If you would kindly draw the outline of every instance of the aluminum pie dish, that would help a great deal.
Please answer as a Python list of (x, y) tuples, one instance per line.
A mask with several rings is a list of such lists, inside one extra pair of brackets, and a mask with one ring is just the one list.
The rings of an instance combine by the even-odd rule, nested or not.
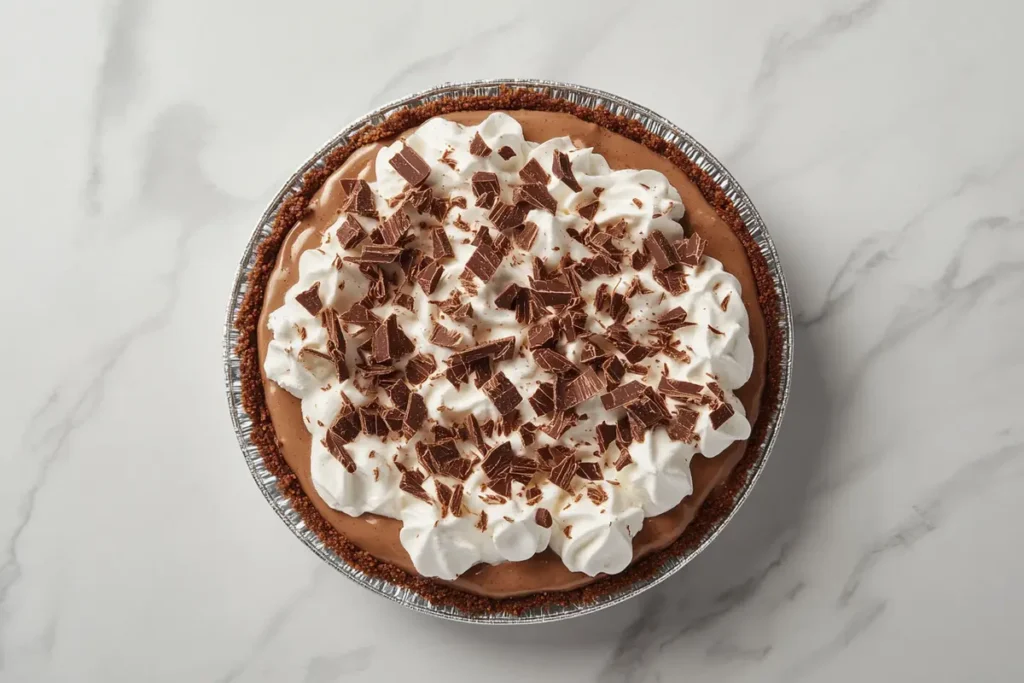
[[(313, 155), (291, 176), (265, 211), (247, 243), (235, 277), (228, 308), (224, 336), (224, 355), (227, 395), (232, 422), (248, 468), (267, 501), (292, 532), (319, 557), (352, 580), (374, 592), (414, 610), (454, 621), (490, 624), (521, 624), (557, 621), (583, 615), (618, 604), (649, 589), (676, 573), (713, 541), (742, 505), (762, 472), (773, 446), (789, 393), (792, 362), (793, 321), (787, 289), (774, 244), (758, 212), (731, 174), (696, 140), (663, 117), (635, 103), (606, 92), (567, 83), (524, 79), (502, 79), (443, 85), (396, 100), (373, 111), (352, 123)], [(300, 189), (304, 173), (320, 164), (331, 151), (345, 144), (357, 130), (380, 123), (394, 112), (444, 98), (477, 95), (497, 95), (503, 86), (541, 90), (554, 97), (587, 107), (601, 107), (640, 122), (649, 131), (678, 147), (693, 163), (709, 175), (732, 202), (765, 259), (778, 302), (777, 367), (767, 369), (778, 374), (778, 395), (761, 409), (767, 426), (753, 463), (742, 472), (744, 480), (728, 514), (719, 518), (687, 552), (669, 558), (652, 575), (585, 602), (547, 605), (516, 614), (498, 612), (482, 614), (464, 612), (453, 606), (434, 604), (408, 588), (369, 575), (345, 562), (308, 527), (287, 497), (279, 490), (277, 477), (269, 471), (259, 451), (250, 438), (253, 423), (242, 406), (242, 385), (239, 358), (234, 349), (240, 335), (233, 325), (247, 289), (247, 278), (255, 263), (256, 248), (270, 233), (281, 204)]]

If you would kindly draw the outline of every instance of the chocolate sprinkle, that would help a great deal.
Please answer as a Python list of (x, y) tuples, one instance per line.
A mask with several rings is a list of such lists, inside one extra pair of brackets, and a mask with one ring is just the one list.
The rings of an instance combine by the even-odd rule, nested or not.
[(575, 192), (581, 192), (582, 188), (574, 176), (571, 162), (568, 155), (556, 149), (553, 156), (552, 174)]
[(426, 161), (413, 149), (405, 144), (402, 149), (389, 160), (390, 164), (401, 177), (413, 187), (419, 185), (426, 180), (430, 173), (430, 168)]

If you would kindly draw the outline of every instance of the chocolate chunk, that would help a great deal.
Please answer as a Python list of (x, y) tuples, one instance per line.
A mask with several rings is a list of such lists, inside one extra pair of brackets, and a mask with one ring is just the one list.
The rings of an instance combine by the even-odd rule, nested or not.
[(675, 330), (681, 328), (685, 324), (687, 317), (686, 311), (680, 307), (676, 307), (661, 316), (656, 320), (660, 326), (670, 330)]
[(404, 210), (399, 210), (380, 223), (379, 227), (385, 244), (394, 245), (398, 243), (411, 227), (411, 221)]
[(482, 532), (486, 532), (488, 523), (487, 515), (485, 511), (480, 511), (477, 523), (475, 525), (476, 528)]
[(491, 504), (504, 504), (509, 497), (510, 499), (512, 492), (512, 479), (507, 476), (502, 478), (490, 479), (487, 484), (489, 488), (499, 495), (497, 499), (488, 499), (482, 496), (482, 500)]
[(699, 264), (708, 241), (694, 232), (685, 242), (679, 252), (679, 256), (682, 263), (688, 266), (695, 267)]
[(563, 374), (576, 371), (576, 367), (568, 358), (554, 350), (547, 348), (538, 348), (533, 351), (534, 358), (537, 363), (543, 370), (557, 374)]
[(538, 227), (535, 223), (527, 221), (523, 223), (520, 229), (514, 232), (513, 236), (513, 240), (518, 247), (526, 251), (531, 249), (535, 241), (539, 231)]
[(622, 448), (631, 444), (633, 440), (630, 428), (630, 421), (627, 415), (619, 419), (616, 424), (616, 441), (619, 447)]
[(612, 295), (608, 311), (610, 315), (615, 322), (623, 322), (629, 312), (629, 307), (624, 296), (617, 292)]
[(514, 150), (509, 146), (502, 146), (498, 151), (498, 155), (502, 157), (502, 159), (507, 160), (517, 155)]
[(361, 303), (357, 302), (350, 307), (350, 309), (341, 315), (341, 320), (346, 323), (354, 324), (364, 326), (375, 327), (381, 323), (381, 319)]
[(445, 327), (439, 324), (435, 324), (429, 336), (429, 340), (432, 344), (446, 348), (452, 349), (456, 348), (461, 342), (462, 337), (460, 333)]
[(664, 269), (668, 269), (681, 262), (674, 248), (662, 232), (654, 229), (644, 240), (644, 245), (647, 252), (652, 258), (657, 268)]
[(442, 222), (444, 221), (451, 208), (452, 204), (447, 199), (436, 197), (432, 199), (429, 212), (437, 221)]
[(604, 359), (608, 357), (608, 352), (604, 349), (592, 341), (584, 342), (580, 357), (580, 361), (583, 363), (603, 362)]
[(446, 517), (450, 509), (452, 490), (449, 486), (439, 481), (435, 480), (435, 488), (441, 508), (441, 518)]
[(417, 386), (423, 382), (432, 374), (436, 371), (437, 367), (436, 362), (432, 356), (419, 354), (409, 359), (405, 369), (407, 379), (412, 385)]
[(592, 368), (587, 368), (586, 370), (567, 384), (565, 390), (565, 403), (559, 408), (566, 409), (579, 405), (605, 390), (605, 384)]
[(378, 216), (373, 192), (369, 185), (366, 181), (357, 179), (346, 179), (342, 180), (343, 189), (349, 194), (341, 208), (342, 213), (351, 213), (374, 218)]
[(603, 480), (603, 474), (601, 468), (601, 464), (597, 462), (579, 462), (577, 465), (576, 475), (584, 479), (591, 481), (599, 481)]
[(492, 150), (485, 142), (478, 131), (472, 139), (469, 150), (471, 154), (481, 157), (486, 157), (491, 154)]
[(535, 522), (538, 526), (546, 529), (551, 527), (553, 523), (552, 517), (549, 511), (544, 508), (538, 508), (535, 513)]
[(594, 486), (596, 487), (588, 487), (587, 492), (588, 497), (595, 506), (600, 506), (608, 500), (608, 495), (602, 488)]
[(367, 233), (357, 219), (354, 214), (348, 214), (336, 233), (340, 246), (344, 249), (348, 250), (353, 248), (366, 238)]
[(697, 404), (701, 403), (701, 395), (703, 388), (700, 384), (671, 379), (664, 375), (659, 382), (658, 391), (667, 396), (681, 400), (685, 402)]
[(602, 368), (608, 380), (612, 382), (620, 382), (624, 376), (626, 370), (624, 365), (619, 358), (613, 356), (607, 360), (602, 364)]
[(410, 311), (415, 312), (415, 301), (412, 296), (406, 293), (400, 293), (395, 296), (394, 302), (396, 306), (402, 307)]
[(510, 442), (506, 441), (493, 447), (487, 454), (481, 465), (481, 467), (488, 478), (492, 480), (506, 478), (510, 476), (514, 456)]
[(613, 464), (616, 471), (620, 471), (633, 462), (628, 449), (622, 447), (620, 450), (619, 456)]
[(444, 228), (437, 226), (431, 230), (432, 251), (434, 260), (438, 261), (443, 258), (450, 258), (454, 257), (454, 251)]
[(644, 249), (639, 249), (633, 253), (631, 257), (631, 264), (634, 270), (640, 271), (644, 269), (651, 260), (650, 256)]
[(490, 192), (485, 192), (476, 197), (474, 204), (477, 208), (492, 209), (498, 200), (498, 195)]
[(568, 310), (561, 316), (561, 329), (564, 334), (567, 341), (572, 342), (585, 333), (587, 322), (587, 316), (584, 311), (574, 310)]
[(375, 264), (392, 263), (398, 261), (403, 250), (399, 247), (382, 244), (367, 244), (363, 248), (359, 257), (345, 257), (345, 261), (367, 264)]
[(521, 204), (525, 204), (536, 209), (545, 210), (553, 214), (557, 211), (557, 202), (549, 192), (544, 184), (538, 183), (529, 183), (515, 188), (513, 195), (513, 200), (517, 205)]
[(620, 386), (608, 393), (604, 394), (601, 398), (602, 404), (605, 409), (609, 409), (621, 407), (635, 400), (644, 394), (646, 386), (635, 380)]
[(337, 440), (337, 443), (344, 444), (354, 440), (359, 434), (361, 430), (361, 423), (358, 415), (354, 409), (351, 408), (340, 413), (329, 430), (328, 436)]
[(494, 302), (497, 307), (502, 309), (513, 310), (521, 288), (516, 283), (511, 283), (496, 297)]
[(389, 163), (401, 177), (414, 187), (424, 182), (430, 174), (430, 168), (426, 161), (413, 149), (407, 145), (403, 145), (402, 149), (395, 155), (389, 159)]
[(398, 408), (402, 408), (407, 406), (411, 392), (407, 384), (403, 381), (398, 381), (387, 388), (387, 393), (393, 405)]
[(529, 398), (529, 402), (538, 416), (543, 416), (554, 410), (554, 384), (549, 382), (539, 384), (533, 395)]
[[(555, 409), (552, 418), (544, 425), (540, 429), (553, 439), (558, 440), (570, 429), (578, 423), (578, 417), (573, 410), (565, 411)], [(556, 401), (557, 399), (557, 388), (556, 390)]]
[(387, 424), (379, 412), (366, 408), (361, 408), (358, 410), (362, 431), (367, 434), (383, 437), (387, 436), (390, 430)]
[(519, 177), (526, 183), (539, 183), (545, 185), (549, 182), (550, 177), (543, 169), (539, 162), (535, 159), (530, 159), (519, 172)]
[(577, 462), (574, 454), (570, 453), (552, 467), (549, 478), (553, 484), (572, 494), (573, 490), (571, 485), (573, 477), (577, 474)]
[(554, 152), (552, 168), (552, 174), (564, 183), (575, 192), (581, 192), (582, 188), (576, 179), (574, 175), (571, 163), (568, 155), (556, 149)]
[(428, 494), (422, 487), (425, 478), (423, 474), (415, 470), (410, 470), (403, 473), (399, 485), (399, 489), (431, 505), (431, 500)]
[(591, 222), (598, 211), (600, 202), (596, 200), (594, 201), (577, 207), (576, 211), (581, 217)]
[(375, 363), (392, 363), (404, 355), (411, 353), (415, 350), (415, 346), (404, 333), (398, 324), (397, 316), (392, 314), (375, 331), (372, 338), (372, 357)]
[(484, 282), (488, 282), (493, 275), (501, 263), (501, 257), (497, 254), (488, 245), (479, 245), (467, 261), (466, 268)]
[[(657, 395), (653, 390), (647, 387), (642, 395), (626, 405), (626, 410), (631, 420), (631, 425), (635, 422), (642, 426), (644, 430), (649, 429), (667, 420), (669, 416), (667, 411)], [(642, 432), (641, 437), (637, 439), (637, 432), (633, 431), (634, 441), (642, 441)]]
[(728, 402), (720, 401), (713, 409), (709, 416), (712, 427), (717, 430), (727, 421), (731, 418), (735, 411)]
[(411, 438), (420, 428), (423, 424), (427, 416), (427, 409), (423, 397), (416, 393), (410, 393), (407, 403), (403, 420), (402, 430), (406, 438)]
[(473, 361), (469, 364), (468, 368), (470, 372), (474, 377), (474, 385), (479, 388), (493, 377), (493, 367), (491, 358), (485, 357)]
[(573, 297), (573, 291), (567, 279), (563, 274), (552, 279), (540, 280), (532, 280), (531, 284), (531, 288), (538, 298), (544, 305), (553, 306), (563, 306), (569, 303)]
[(670, 438), (676, 441), (689, 442), (693, 441), (695, 436), (694, 431), (699, 415), (695, 412), (686, 408), (681, 408), (673, 417), (669, 423), (667, 429), (668, 434)]
[(538, 469), (537, 462), (529, 458), (517, 456), (513, 458), (509, 475), (512, 480), (520, 483), (527, 487)]
[(516, 321), (522, 324), (527, 325), (546, 316), (550, 312), (539, 301), (535, 293), (531, 290), (527, 290), (517, 298), (516, 311)]
[(470, 243), (474, 246), (484, 246), (493, 247), (493, 241), (491, 237), (490, 230), (485, 226), (480, 226), (476, 233), (472, 242)]
[(430, 295), (436, 290), (442, 276), (444, 268), (439, 260), (432, 260), (419, 271), (416, 276), (416, 281), (425, 294)]
[(425, 187), (417, 187), (409, 190), (406, 196), (405, 202), (411, 205), (420, 213), (429, 213), (432, 206), (433, 198), (431, 190)]
[(452, 355), (448, 364), (456, 364), (467, 365), (481, 358), (489, 357), (499, 360), (506, 360), (512, 357), (515, 347), (516, 337), (510, 336), (487, 341), (465, 350)]
[(502, 416), (512, 413), (518, 406), (523, 399), (515, 387), (502, 372), (498, 372), (480, 388), (491, 401)]
[(324, 444), (329, 452), (341, 463), (347, 472), (351, 474), (355, 472), (357, 468), (356, 464), (344, 446), (347, 441), (341, 436), (333, 430), (329, 430), (324, 441)]
[(473, 195), (478, 198), (485, 194), (490, 194), (494, 197), (500, 196), (500, 184), (497, 176), (494, 172), (478, 171), (472, 175), (471, 184)]
[(313, 316), (317, 316), (324, 307), (319, 295), (319, 281), (313, 283), (310, 288), (296, 295), (295, 300)]
[(620, 269), (619, 263), (606, 254), (597, 254), (589, 263), (590, 267), (596, 275), (603, 276), (611, 276), (619, 273)]
[(500, 201), (496, 201), (488, 214), (489, 219), (499, 231), (504, 231), (513, 229), (523, 224), (527, 214), (528, 210), (525, 206), (517, 204), (512, 205), (506, 204)]
[(665, 270), (655, 269), (653, 275), (654, 279), (661, 287), (674, 296), (677, 296), (688, 291), (688, 287), (685, 274), (680, 270)]
[(598, 424), (595, 431), (598, 448), (598, 455), (604, 454), (608, 448), (616, 439), (616, 426), (613, 424), (603, 422)]
[(546, 345), (556, 340), (558, 335), (558, 329), (555, 323), (556, 319), (552, 318), (548, 318), (529, 327), (527, 331), (527, 348), (534, 349)]

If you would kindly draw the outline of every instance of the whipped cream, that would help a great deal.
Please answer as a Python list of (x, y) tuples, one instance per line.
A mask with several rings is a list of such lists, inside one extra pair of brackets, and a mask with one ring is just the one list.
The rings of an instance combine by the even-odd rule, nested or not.
[[(437, 117), (378, 153), (372, 187), (381, 220), (398, 210), (409, 212), (413, 227), (438, 221), (409, 207), (390, 207), (408, 186), (389, 161), (407, 144), (431, 165), (425, 184), (436, 196), (465, 199), (465, 208), (452, 208), (441, 223), (454, 251), (437, 289), (428, 296), (419, 286), (412, 288), (413, 310), (390, 303), (372, 310), (382, 320), (393, 314), (418, 351), (436, 358), (438, 370), (414, 390), (423, 397), (430, 420), (409, 439), (394, 433), (387, 439), (362, 433), (345, 446), (355, 467), (343, 465), (326, 447), (326, 434), (347, 401), (359, 407), (377, 399), (390, 406), (385, 392), (365, 396), (352, 376), (340, 382), (334, 365), (313, 352), (326, 353), (328, 335), (321, 321), (295, 299), (315, 285), (323, 304), (342, 313), (365, 296), (370, 283), (356, 265), (342, 260), (361, 251), (343, 249), (336, 233), (345, 216), (326, 231), (319, 247), (301, 254), (298, 280), (268, 323), (273, 334), (264, 366), (267, 377), (301, 400), (303, 420), (312, 437), (311, 457), (313, 486), (328, 505), (352, 516), (373, 513), (402, 520), (400, 539), (420, 574), (452, 580), (475, 564), (524, 560), (550, 546), (570, 570), (592, 575), (621, 572), (632, 561), (632, 541), (647, 518), (670, 510), (693, 491), (689, 463), (697, 452), (712, 458), (751, 432), (741, 402), (731, 393), (749, 379), (754, 359), (739, 282), (714, 259), (704, 256), (696, 268), (686, 268), (688, 291), (672, 296), (655, 281), (650, 265), (636, 272), (626, 262), (620, 273), (580, 283), (588, 314), (587, 331), (600, 334), (614, 320), (592, 306), (601, 284), (621, 293), (636, 276), (644, 287), (628, 300), (630, 333), (641, 342), (657, 328), (656, 319), (678, 306), (687, 312), (687, 325), (673, 332), (687, 359), (659, 353), (640, 362), (649, 371), (640, 381), (656, 388), (662, 376), (703, 385), (713, 380), (734, 413), (714, 428), (709, 404), (691, 406), (698, 416), (690, 441), (672, 440), (663, 424), (648, 432), (644, 441), (628, 445), (631, 463), (618, 470), (619, 448), (614, 444), (597, 460), (593, 433), (600, 422), (614, 423), (626, 414), (623, 408), (605, 409), (598, 395), (576, 407), (582, 419), (557, 441), (538, 430), (534, 444), (525, 445), (518, 430), (507, 436), (516, 455), (531, 457), (543, 446), (566, 444), (599, 463), (605, 480), (586, 482), (570, 494), (539, 474), (529, 486), (514, 481), (511, 498), (496, 500), (479, 465), (465, 481), (460, 515), (399, 489), (402, 468), (417, 468), (416, 444), (429, 439), (430, 423), (453, 428), (471, 414), (481, 423), (501, 418), (493, 404), (472, 380), (455, 387), (444, 375), (445, 362), (454, 351), (428, 341), (435, 319), (460, 335), (464, 346), (510, 336), (523, 348), (527, 331), (511, 311), (496, 306), (495, 299), (511, 282), (528, 289), (533, 256), (552, 269), (567, 255), (576, 262), (595, 254), (570, 234), (588, 226), (576, 209), (600, 197), (594, 221), (601, 226), (624, 220), (630, 230), (617, 244), (630, 254), (655, 230), (672, 240), (682, 238), (683, 201), (664, 175), (652, 170), (611, 170), (603, 157), (590, 149), (577, 149), (567, 136), (536, 144), (525, 140), (519, 123), (506, 113), (493, 113), (477, 126), (464, 126)], [(517, 173), (532, 159), (550, 173), (556, 151), (567, 154), (581, 191), (576, 192), (552, 174), (546, 188), (558, 204), (555, 213), (533, 208), (525, 218), (539, 227), (528, 254), (517, 246), (476, 294), (464, 293), (462, 301), (472, 305), (473, 317), (460, 322), (442, 314), (433, 303), (464, 287), (458, 280), (476, 247), (471, 244), (477, 226), (491, 226), (487, 208), (477, 207), (470, 179), (477, 170), (496, 173), (505, 203), (512, 203), (512, 187), (522, 183)], [(525, 398), (519, 407), (523, 421), (541, 422), (526, 399), (553, 376), (539, 367), (528, 352), (496, 365)], [(428, 476), (421, 487), (434, 499), (435, 487), (459, 483), (449, 478)], [(413, 230), (413, 245), (431, 254), (429, 231)], [(581, 364), (582, 338), (561, 349), (572, 362)], [(484, 156), (472, 155), (470, 147), (477, 133), (494, 153)], [(359, 360), (356, 342), (349, 341), (346, 354), (350, 371)], [(371, 231), (377, 221), (360, 215), (362, 227)], [(527, 500), (526, 489), (537, 486), (541, 493)], [(496, 151), (506, 147), (515, 153), (506, 159)]]

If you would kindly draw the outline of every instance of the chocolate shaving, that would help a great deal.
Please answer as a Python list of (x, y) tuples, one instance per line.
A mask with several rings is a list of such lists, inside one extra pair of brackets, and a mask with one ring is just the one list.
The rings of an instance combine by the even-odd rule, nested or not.
[(559, 407), (564, 410), (581, 404), (605, 390), (605, 384), (592, 368), (587, 368), (584, 372), (569, 382), (565, 388), (564, 405)]
[(472, 139), (469, 149), (470, 153), (473, 155), (481, 157), (486, 157), (491, 154), (492, 150), (485, 142), (478, 131)]
[(527, 348), (534, 349), (546, 345), (556, 340), (558, 335), (558, 329), (556, 325), (556, 319), (552, 318), (548, 318), (529, 327), (527, 331)]
[(621, 407), (637, 399), (644, 394), (646, 386), (635, 380), (620, 386), (608, 393), (604, 394), (601, 398), (602, 404), (605, 409), (609, 409)]
[(357, 468), (356, 464), (344, 446), (345, 440), (331, 429), (327, 432), (324, 444), (333, 457), (339, 461), (348, 473), (353, 474)]
[(444, 269), (441, 261), (435, 259), (426, 264), (416, 275), (416, 281), (425, 294), (430, 295), (435, 291), (441, 279)]
[(499, 308), (513, 310), (515, 307), (516, 300), (519, 295), (521, 288), (516, 283), (510, 283), (494, 300), (495, 305)]
[(417, 386), (423, 382), (436, 371), (437, 367), (435, 359), (430, 355), (419, 354), (409, 359), (406, 365), (405, 371), (407, 380), (413, 385)]
[(442, 227), (438, 226), (431, 230), (432, 251), (434, 260), (438, 261), (443, 258), (450, 258), (454, 257), (454, 250), (447, 235)]
[(422, 487), (425, 477), (421, 472), (414, 470), (410, 470), (403, 473), (399, 485), (399, 489), (429, 504), (432, 504), (430, 497)]
[(564, 183), (575, 192), (581, 192), (582, 188), (574, 176), (571, 161), (568, 155), (556, 149), (553, 156), (552, 174)]
[(563, 306), (569, 303), (573, 297), (573, 291), (567, 279), (563, 274), (551, 279), (537, 279), (531, 281), (531, 289), (542, 304), (550, 306)]
[(342, 179), (343, 189), (349, 194), (341, 208), (341, 213), (351, 213), (374, 218), (378, 216), (373, 192), (369, 185), (366, 181), (357, 179)]
[(354, 214), (348, 214), (336, 233), (340, 246), (344, 249), (349, 250), (353, 248), (366, 238), (367, 234)]
[(670, 438), (676, 441), (689, 442), (693, 441), (695, 436), (694, 431), (699, 415), (695, 412), (686, 408), (681, 408), (673, 417), (669, 423), (667, 428), (667, 432)]
[(516, 155), (515, 151), (509, 146), (502, 146), (498, 151), (498, 155), (502, 157), (506, 161)]
[(664, 269), (668, 269), (680, 262), (680, 259), (672, 245), (661, 231), (653, 230), (644, 240), (644, 245), (647, 252), (652, 258), (657, 268)]
[(577, 465), (576, 475), (584, 479), (591, 481), (599, 481), (603, 480), (603, 474), (601, 468), (601, 464), (598, 462), (579, 462)]
[(480, 388), (494, 405), (500, 415), (504, 416), (514, 412), (523, 399), (515, 387), (502, 372), (498, 372)]
[(552, 483), (566, 491), (572, 493), (573, 491), (571, 484), (573, 478), (577, 472), (577, 462), (574, 454), (570, 453), (552, 467), (549, 477)]
[(482, 532), (486, 532), (488, 523), (487, 515), (485, 511), (481, 510), (479, 514), (479, 517), (475, 527)]
[(500, 201), (496, 201), (487, 216), (498, 230), (503, 231), (510, 230), (522, 225), (528, 213), (528, 209), (521, 205), (517, 204), (512, 205), (506, 204)]
[(517, 204), (525, 204), (539, 210), (545, 210), (553, 214), (557, 211), (557, 202), (547, 189), (545, 185), (540, 183), (529, 183), (515, 188), (513, 195), (513, 201)]
[(529, 399), (529, 403), (538, 416), (543, 416), (554, 410), (554, 384), (549, 382), (539, 384), (534, 394)]
[(712, 427), (717, 430), (727, 421), (731, 418), (735, 411), (729, 403), (721, 401), (714, 407), (709, 416)]
[(319, 293), (319, 281), (312, 283), (309, 289), (303, 291), (296, 295), (295, 300), (313, 316), (317, 316), (323, 308), (323, 303), (320, 298)]
[(595, 506), (600, 506), (608, 500), (608, 495), (601, 487), (587, 487), (587, 493), (588, 497)]
[(389, 159), (389, 163), (401, 177), (414, 187), (424, 182), (430, 174), (430, 168), (426, 161), (413, 149), (406, 144), (398, 153)]
[(539, 227), (531, 221), (523, 223), (521, 229), (514, 234), (513, 239), (516, 245), (525, 251), (530, 251), (534, 243), (539, 232)]
[(576, 210), (579, 215), (586, 220), (592, 221), (599, 209), (600, 202), (596, 200), (584, 205), (579, 206)]
[(690, 237), (683, 242), (682, 249), (678, 249), (680, 261), (685, 265), (693, 267), (698, 266), (708, 241), (694, 232)]
[(549, 511), (544, 508), (538, 508), (535, 513), (535, 522), (538, 526), (546, 529), (551, 527), (553, 523), (552, 517)]
[(452, 349), (456, 348), (461, 342), (462, 337), (460, 333), (445, 327), (439, 324), (435, 324), (429, 336), (429, 340), (432, 344), (446, 348)]
[(539, 162), (535, 159), (530, 159), (519, 172), (519, 177), (526, 183), (539, 183), (545, 185), (549, 182), (550, 176), (544, 171)]
[(547, 348), (538, 348), (533, 351), (535, 361), (543, 370), (557, 374), (563, 374), (576, 371), (576, 367), (568, 358), (554, 350)]
[(404, 355), (411, 353), (415, 350), (415, 346), (404, 333), (398, 324), (397, 316), (392, 314), (375, 331), (372, 338), (372, 357), (375, 363), (392, 363)]
[(489, 281), (501, 263), (501, 256), (497, 254), (487, 245), (479, 245), (466, 263), (466, 268), (484, 282)]
[(385, 244), (390, 245), (396, 245), (409, 230), (411, 227), (411, 222), (407, 214), (404, 210), (400, 209), (379, 224), (379, 230)]

